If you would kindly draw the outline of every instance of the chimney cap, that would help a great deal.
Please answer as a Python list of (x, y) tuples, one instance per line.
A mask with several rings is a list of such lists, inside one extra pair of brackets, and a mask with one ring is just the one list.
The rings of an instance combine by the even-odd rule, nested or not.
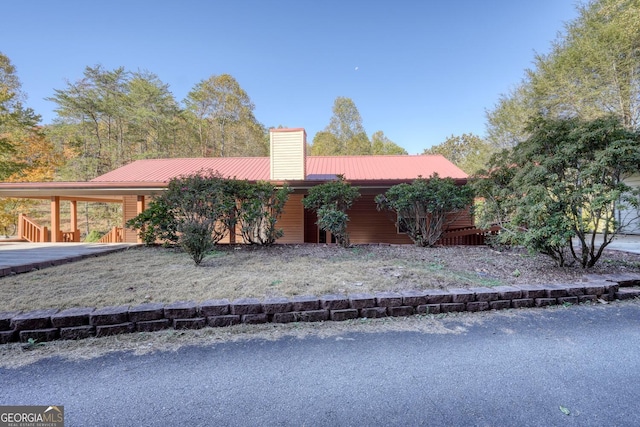
[(302, 131), (306, 136), (306, 130), (303, 128), (272, 128), (268, 131), (273, 132), (297, 132)]

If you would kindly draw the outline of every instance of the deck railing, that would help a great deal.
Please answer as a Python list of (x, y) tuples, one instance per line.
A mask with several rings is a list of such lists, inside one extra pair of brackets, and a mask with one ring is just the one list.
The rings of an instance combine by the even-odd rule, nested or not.
[(484, 245), (486, 236), (495, 234), (500, 230), (500, 226), (493, 226), (487, 229), (479, 229), (474, 227), (470, 227), (445, 231), (436, 244), (447, 246), (460, 245)]
[(62, 242), (80, 242), (80, 232), (81, 231), (77, 230), (75, 231), (71, 231), (67, 232), (63, 231), (60, 232)]
[(108, 233), (101, 237), (98, 243), (122, 243), (124, 240), (124, 229), (121, 227), (113, 227)]
[(18, 223), (18, 238), (34, 243), (47, 242), (49, 239), (49, 232), (47, 227), (39, 225), (25, 215), (23, 214), (19, 214)]

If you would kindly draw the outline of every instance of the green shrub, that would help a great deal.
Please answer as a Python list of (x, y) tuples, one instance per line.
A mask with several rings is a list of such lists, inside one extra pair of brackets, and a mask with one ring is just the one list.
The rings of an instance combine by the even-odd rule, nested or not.
[(282, 213), (285, 205), (292, 190), (286, 186), (278, 189), (273, 184), (266, 182), (251, 184), (245, 181), (237, 183), (235, 195), (238, 200), (237, 217), (240, 224), (241, 234), (245, 243), (265, 245), (272, 245), (276, 240), (284, 235), (283, 230), (276, 227), (278, 219)]
[[(531, 251), (547, 255), (560, 266), (577, 262), (584, 268), (592, 267), (600, 258), (604, 249), (625, 226), (639, 218), (640, 191), (625, 184), (624, 177), (638, 172), (640, 133), (625, 128), (614, 116), (587, 121), (575, 118), (567, 119), (551, 119), (539, 117), (531, 121), (527, 129), (531, 136), (510, 151), (505, 151), (491, 158), (489, 170), (475, 184), (479, 196), (485, 199), (482, 223), (487, 224), (500, 224), (502, 229), (497, 238), (500, 243), (523, 245)], [(574, 237), (579, 243), (574, 248)]]
[(468, 210), (473, 202), (473, 191), (468, 185), (459, 186), (450, 178), (441, 178), (435, 173), (427, 179), (419, 177), (410, 184), (404, 183), (391, 187), (387, 192), (376, 197), (377, 209), (394, 212), (399, 230), (406, 232), (413, 242), (419, 246), (433, 246), (440, 238), (447, 225), (455, 221), (457, 215)]
[(106, 234), (97, 230), (93, 230), (88, 234), (87, 234), (84, 240), (86, 242), (97, 242)]
[(152, 245), (159, 241), (165, 243), (174, 244), (178, 242), (177, 227), (177, 223), (171, 213), (165, 198), (160, 197), (150, 202), (146, 210), (135, 217), (126, 222), (126, 227), (133, 229), (138, 230), (138, 235), (147, 246)]

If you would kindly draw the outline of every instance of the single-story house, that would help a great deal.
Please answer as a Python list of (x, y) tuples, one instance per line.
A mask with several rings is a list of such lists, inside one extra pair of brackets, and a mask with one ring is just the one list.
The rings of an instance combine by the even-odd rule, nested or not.
[[(270, 134), (270, 157), (218, 158), (182, 158), (138, 160), (86, 182), (0, 183), (0, 197), (47, 199), (51, 201), (51, 231), (37, 229), (23, 217), (19, 224), (20, 235), (32, 241), (80, 241), (77, 226), (77, 201), (120, 203), (123, 208), (122, 227), (117, 227), (105, 241), (138, 242), (137, 231), (124, 228), (124, 223), (143, 211), (150, 198), (164, 190), (172, 178), (205, 170), (217, 171), (221, 176), (252, 181), (268, 181), (278, 185), (286, 184), (293, 189), (278, 224), (285, 234), (277, 243), (328, 243), (331, 237), (317, 229), (315, 214), (304, 209), (302, 201), (309, 188), (334, 179), (340, 174), (353, 185), (359, 187), (361, 195), (349, 212), (348, 232), (352, 243), (412, 243), (407, 235), (399, 231), (390, 213), (377, 211), (374, 198), (396, 184), (409, 183), (421, 176), (426, 178), (434, 173), (454, 179), (460, 186), (466, 183), (468, 175), (441, 155), (355, 156), (306, 156), (306, 131), (301, 128), (291, 129), (271, 129)], [(60, 222), (60, 203), (65, 201), (71, 204), (71, 223), (65, 227), (71, 231), (63, 232)], [(468, 211), (448, 227), (452, 230), (470, 229), (474, 227), (471, 215)], [(472, 243), (472, 237), (466, 242), (460, 241), (461, 232), (451, 234), (458, 237), (457, 243)], [(235, 236), (229, 236), (225, 242), (238, 242)]]

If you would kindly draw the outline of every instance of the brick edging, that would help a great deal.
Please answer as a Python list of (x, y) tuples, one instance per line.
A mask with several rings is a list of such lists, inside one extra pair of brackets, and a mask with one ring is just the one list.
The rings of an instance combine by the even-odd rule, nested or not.
[(530, 307), (544, 307), (552, 305), (631, 299), (640, 296), (640, 289), (623, 287), (640, 285), (640, 275), (609, 275), (588, 278), (585, 282), (563, 285), (520, 285), (483, 288), (365, 293), (344, 295), (302, 296), (259, 299), (251, 298), (206, 300), (200, 303), (192, 301), (180, 301), (168, 304), (148, 303), (132, 307), (123, 306), (71, 308), (66, 310), (48, 309), (25, 312), (0, 312), (0, 344), (18, 341), (27, 342), (31, 339), (40, 342), (61, 339), (79, 339), (135, 332), (152, 332), (170, 328), (179, 329), (196, 329), (206, 327), (222, 327), (242, 323), (247, 324), (334, 321), (340, 321), (358, 318), (379, 318), (455, 312), (470, 312)]

